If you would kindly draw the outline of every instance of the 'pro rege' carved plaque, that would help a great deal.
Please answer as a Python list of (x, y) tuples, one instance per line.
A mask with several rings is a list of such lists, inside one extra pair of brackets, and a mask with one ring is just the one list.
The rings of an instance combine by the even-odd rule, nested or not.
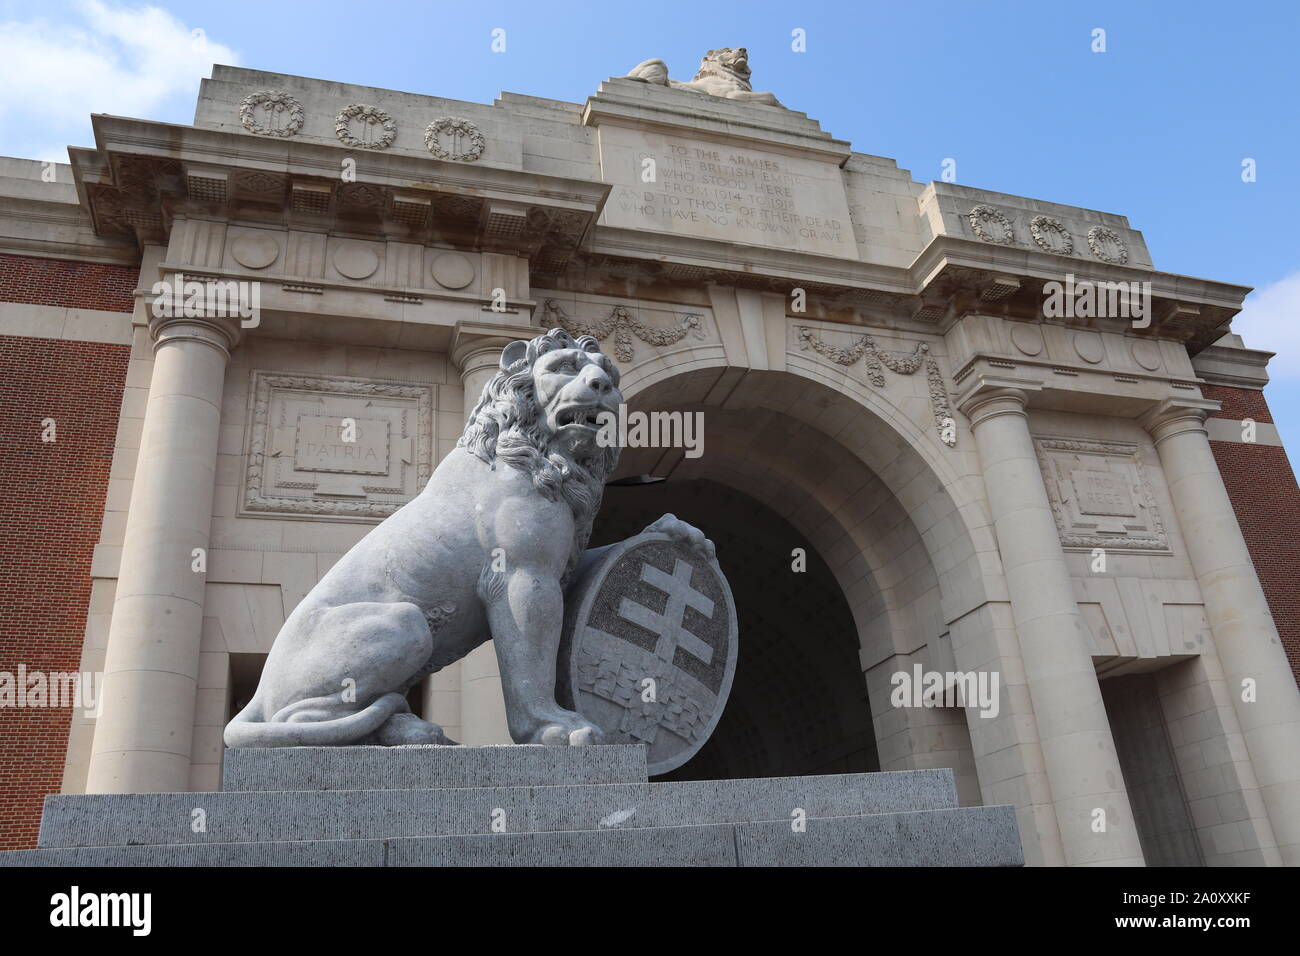
[(1034, 438), (1046, 488), (1063, 546), (1070, 549), (1102, 548), (1124, 550), (1169, 551), (1167, 538), (1150, 484), (1140, 459), (1138, 446), (1132, 443), (1060, 438)]

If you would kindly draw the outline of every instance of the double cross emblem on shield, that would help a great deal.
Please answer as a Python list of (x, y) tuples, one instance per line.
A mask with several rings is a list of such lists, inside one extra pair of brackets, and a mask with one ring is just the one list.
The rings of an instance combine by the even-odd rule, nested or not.
[(685, 762), (702, 746), (716, 724), (728, 694), (735, 666), (737, 627), (731, 592), (716, 562), (702, 557), (665, 535), (649, 531), (616, 545), (572, 586), (566, 600), (570, 608), (561, 650), (559, 684), (564, 700), (603, 729), (609, 741), (646, 744), (652, 774), (663, 773)]
[(684, 621), (686, 609), (691, 606), (706, 618), (713, 618), (714, 601), (691, 586), (692, 566), (679, 557), (674, 559), (674, 570), (671, 576), (649, 562), (641, 564), (641, 580), (667, 595), (667, 606), (663, 613), (658, 613), (627, 598), (623, 598), (618, 611), (622, 618), (658, 635), (654, 650), (655, 657), (671, 665), (678, 647), (706, 665), (712, 663), (713, 647), (685, 628)]

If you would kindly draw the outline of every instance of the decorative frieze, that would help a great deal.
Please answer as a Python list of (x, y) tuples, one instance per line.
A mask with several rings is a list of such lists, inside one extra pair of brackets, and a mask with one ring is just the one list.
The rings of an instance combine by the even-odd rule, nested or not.
[(885, 388), (884, 368), (901, 375), (910, 375), (925, 367), (934, 420), (942, 442), (950, 447), (955, 446), (956, 438), (946, 385), (938, 362), (929, 353), (929, 346), (925, 343), (917, 343), (912, 353), (893, 352), (880, 348), (869, 335), (860, 336), (852, 345), (845, 347), (831, 345), (822, 340), (812, 328), (801, 326), (796, 328), (800, 349), (811, 349), (834, 363), (848, 367), (865, 358), (868, 380), (878, 388)]
[(1063, 546), (1069, 549), (1090, 550), (1096, 548), (1132, 551), (1169, 551), (1168, 539), (1136, 443), (1065, 438), (1035, 437), (1034, 441), (1048, 496)]
[(545, 301), (541, 323), (544, 328), (561, 327), (575, 336), (590, 335), (602, 342), (614, 334), (614, 356), (622, 363), (632, 362), (634, 355), (633, 337), (653, 346), (663, 347), (675, 344), (680, 341), (690, 332), (702, 338), (703, 320), (699, 314), (689, 313), (682, 316), (677, 328), (662, 328), (649, 325), (639, 320), (624, 306), (615, 306), (605, 318), (589, 323), (581, 322), (567, 315), (554, 299)]
[[(291, 137), (302, 131), (306, 116), (303, 106), (291, 93), (279, 90), (257, 90), (245, 96), (239, 106), (240, 124), (250, 132), (262, 136)], [(352, 149), (383, 150), (393, 146), (399, 129), (392, 115), (382, 108), (371, 104), (349, 104), (341, 109), (334, 118), (334, 133), (342, 144)], [(430, 122), (424, 132), (425, 145), (436, 159), (469, 162), (480, 160), (487, 146), (486, 136), (471, 120), (461, 117), (439, 117)]]
[[(996, 207), (986, 204), (980, 204), (973, 207), (967, 215), (971, 230), (980, 240), (990, 243), (1011, 245), (1016, 243), (1014, 224), (1008, 215)], [(1072, 256), (1076, 254), (1074, 238), (1064, 224), (1057, 218), (1040, 214), (1032, 217), (1029, 222), (1031, 238), (1037, 247), (1044, 252), (1062, 256)], [(1118, 230), (1097, 224), (1088, 230), (1086, 239), (1089, 250), (1094, 257), (1103, 261), (1118, 264), (1127, 264), (1129, 257), (1129, 250)]]
[(251, 420), (246, 442), (247, 459), (242, 506), (243, 513), (382, 519), (419, 492), (432, 473), (434, 387), (357, 378), (254, 371), (251, 389)]

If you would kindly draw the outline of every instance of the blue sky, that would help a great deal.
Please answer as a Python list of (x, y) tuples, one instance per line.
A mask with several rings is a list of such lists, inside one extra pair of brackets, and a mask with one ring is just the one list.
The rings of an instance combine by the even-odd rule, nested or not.
[[(923, 182), (939, 177), (943, 158), (954, 157), (962, 184), (1124, 214), (1144, 235), (1158, 269), (1257, 287), (1235, 328), (1252, 347), (1278, 351), (1266, 395), (1290, 449), (1300, 449), (1300, 172), (1300, 2), (1279, 0), (1233, 4), (1144, 0), (1087, 3), (1038, 0), (847, 2), (508, 2), (163, 2), (0, 3), (0, 155), (66, 159), (66, 144), (90, 145), (89, 112), (108, 112), (176, 122), (192, 121), (198, 82), (214, 62), (488, 103), (504, 90), (580, 102), (604, 79), (653, 56), (667, 60), (674, 77), (689, 78), (706, 48), (747, 46), (757, 89), (769, 89), (861, 152), (891, 157)], [(807, 52), (791, 51), (791, 30), (806, 31)], [(1256, 160), (1257, 181), (1242, 183), (1241, 163)], [(1106, 53), (1091, 51), (1095, 28), (1106, 30)], [(505, 53), (490, 49), (493, 29), (505, 29)]]

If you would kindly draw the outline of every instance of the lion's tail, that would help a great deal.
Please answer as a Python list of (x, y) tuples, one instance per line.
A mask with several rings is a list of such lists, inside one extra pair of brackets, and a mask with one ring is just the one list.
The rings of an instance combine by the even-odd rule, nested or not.
[[(223, 737), (227, 748), (260, 748), (298, 746), (331, 746), (355, 743), (377, 730), (393, 715), (407, 707), (405, 696), (398, 693), (387, 693), (357, 713), (341, 717), (317, 721), (297, 720), (261, 721), (250, 715), (250, 711), (256, 712), (256, 701), (252, 702), (226, 726)], [(278, 712), (279, 717), (288, 710), (298, 711), (313, 701), (304, 701)], [(337, 705), (337, 698), (325, 698)]]

